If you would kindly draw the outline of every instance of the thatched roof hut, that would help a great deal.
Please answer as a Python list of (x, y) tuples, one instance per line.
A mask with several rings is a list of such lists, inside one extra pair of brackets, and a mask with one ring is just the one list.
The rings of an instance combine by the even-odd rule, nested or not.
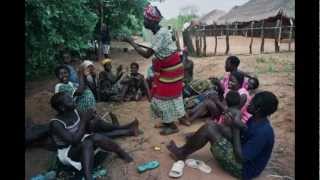
[(250, 1), (240, 6), (236, 6), (233, 8), (227, 13), (219, 18), (218, 21), (219, 24), (227, 24), (225, 23), (244, 22), (242, 23), (253, 21), (259, 21), (279, 16), (281, 16), (288, 19), (295, 19), (295, 0), (250, 0)]
[(226, 14), (226, 12), (222, 10), (215, 9), (211, 11), (205, 15), (200, 18), (199, 21), (204, 24), (209, 25), (214, 23), (212, 22), (217, 22), (218, 19), (222, 16)]

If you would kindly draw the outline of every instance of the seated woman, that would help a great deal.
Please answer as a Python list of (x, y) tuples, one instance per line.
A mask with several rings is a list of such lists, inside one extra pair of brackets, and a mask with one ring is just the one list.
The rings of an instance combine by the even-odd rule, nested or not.
[(137, 101), (141, 99), (144, 95), (148, 95), (147, 96), (150, 101), (151, 97), (150, 90), (146, 81), (143, 75), (138, 72), (139, 69), (139, 65), (136, 63), (131, 63), (130, 67), (131, 73), (127, 75), (122, 79), (120, 83), (122, 84), (121, 96), (121, 100), (130, 101), (132, 100)]
[(100, 100), (103, 101), (119, 101), (120, 99), (120, 95), (121, 87), (120, 80), (123, 75), (122, 68), (121, 64), (117, 67), (117, 71), (115, 75), (112, 71), (111, 59), (104, 59), (102, 62), (103, 68), (104, 66), (104, 71), (100, 72), (98, 82), (99, 92), (98, 92)]
[(98, 94), (98, 76), (96, 72), (96, 69), (94, 65), (91, 61), (87, 60), (86, 60), (79, 66), (82, 68), (87, 70), (85, 71), (89, 71), (89, 73), (86, 77), (85, 79), (85, 83), (87, 84), (89, 88), (92, 92), (94, 96), (96, 101), (100, 100), (99, 99)]
[[(220, 99), (216, 98), (211, 98), (209, 97), (200, 104), (188, 112), (188, 117), (189, 117), (187, 121), (191, 122), (198, 118), (203, 116), (208, 113), (209, 113), (212, 119), (216, 119), (217, 118), (223, 113), (227, 113), (227, 109), (226, 104), (225, 102), (221, 102)], [(248, 91), (244, 88), (242, 87), (244, 79), (244, 75), (242, 73), (235, 71), (230, 74), (228, 87), (230, 87), (224, 93), (224, 98), (230, 90), (238, 91), (241, 97), (241, 103), (240, 103), (242, 118), (241, 118), (244, 123), (246, 123), (249, 118), (252, 115), (247, 112), (247, 107), (249, 103), (249, 99), (250, 100)]]
[(55, 88), (54, 93), (63, 92), (65, 92), (74, 98), (76, 105), (77, 110), (83, 112), (88, 110), (89, 109), (95, 109), (96, 107), (96, 101), (94, 97), (94, 95), (88, 86), (85, 79), (89, 74), (89, 73), (88, 69), (82, 68), (80, 68), (79, 77), (79, 85), (75, 84), (70, 81), (69, 82), (69, 77), (70, 73), (68, 67), (64, 65), (59, 65), (55, 70), (56, 77), (57, 77), (59, 81), (60, 82), (55, 85)]
[(115, 153), (127, 162), (133, 161), (132, 157), (119, 146), (104, 134), (112, 133), (117, 136), (126, 135), (131, 132), (133, 134), (137, 134), (138, 130), (137, 131), (138, 122), (136, 121), (123, 127), (115, 127), (95, 118), (93, 111), (79, 112), (75, 109), (75, 105), (71, 96), (63, 92), (61, 92), (54, 95), (51, 99), (51, 105), (58, 113), (54, 118), (50, 120), (50, 132), (57, 149), (57, 155), (62, 164), (73, 167), (79, 171), (83, 168), (84, 175), (86, 180), (92, 180), (92, 169), (94, 154), (97, 147), (105, 151), (110, 151)]
[(174, 141), (170, 141), (167, 147), (170, 152), (173, 156), (175, 160), (185, 160), (188, 156), (204, 147), (209, 143), (211, 145), (210, 150), (213, 156), (221, 167), (230, 174), (239, 179), (249, 180), (259, 176), (266, 166), (271, 156), (274, 143), (274, 132), (268, 117), (276, 111), (278, 107), (278, 99), (273, 93), (265, 91), (257, 94), (255, 96), (248, 107), (248, 111), (253, 115), (248, 121), (246, 130), (237, 130), (236, 126), (231, 126), (232, 138), (228, 137), (222, 130), (222, 126), (213, 122), (208, 122), (197, 130), (192, 136), (188, 138), (185, 144), (178, 148)]

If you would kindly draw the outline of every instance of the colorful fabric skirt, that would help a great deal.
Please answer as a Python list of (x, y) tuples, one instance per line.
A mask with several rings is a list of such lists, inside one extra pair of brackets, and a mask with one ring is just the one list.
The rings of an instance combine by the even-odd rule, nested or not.
[(227, 139), (222, 137), (223, 138), (218, 139), (213, 145), (212, 143), (210, 150), (214, 157), (217, 161), (220, 166), (226, 171), (230, 173), (232, 175), (238, 178), (240, 178), (242, 174), (242, 164), (241, 164), (236, 161), (234, 152), (232, 144)]
[(162, 123), (171, 123), (177, 121), (177, 120), (185, 115), (185, 112), (183, 100), (182, 96), (179, 97), (174, 99), (168, 100), (161, 100), (154, 97), (152, 99), (150, 105), (151, 111), (151, 115), (153, 119), (161, 118)]

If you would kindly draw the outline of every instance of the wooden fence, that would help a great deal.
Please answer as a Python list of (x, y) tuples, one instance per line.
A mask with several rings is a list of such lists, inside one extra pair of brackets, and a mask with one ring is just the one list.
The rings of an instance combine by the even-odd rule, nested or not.
[[(251, 22), (249, 26), (240, 28), (236, 25), (226, 25), (220, 26), (216, 25), (204, 26), (200, 26), (193, 28), (188, 29), (182, 32), (183, 44), (187, 47), (190, 54), (198, 56), (207, 56), (207, 37), (214, 37), (215, 42), (214, 51), (213, 55), (217, 55), (218, 37), (224, 36), (226, 41), (224, 54), (226, 55), (229, 54), (230, 49), (229, 36), (242, 36), (250, 39), (248, 50), (249, 54), (252, 54), (253, 38), (261, 38), (260, 49), (260, 53), (264, 53), (265, 38), (270, 38), (274, 39), (274, 52), (280, 52), (280, 48), (279, 43), (284, 42), (288, 43), (288, 51), (292, 51), (292, 45), (294, 38), (295, 27), (291, 21), (289, 26), (282, 26), (279, 19), (273, 27), (265, 27), (263, 21), (259, 24), (259, 28), (254, 26), (254, 22)], [(179, 38), (178, 33), (176, 33), (177, 40)]]

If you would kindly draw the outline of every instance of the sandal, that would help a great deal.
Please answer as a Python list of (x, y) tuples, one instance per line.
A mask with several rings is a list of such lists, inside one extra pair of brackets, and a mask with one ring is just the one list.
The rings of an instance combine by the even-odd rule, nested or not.
[(158, 161), (154, 160), (152, 161), (150, 161), (140, 165), (137, 167), (137, 171), (140, 173), (142, 173), (146, 171), (154, 169), (160, 166), (160, 163)]
[(193, 168), (198, 169), (203, 172), (208, 174), (211, 173), (212, 169), (202, 161), (200, 160), (191, 159), (187, 159), (185, 162), (185, 164), (189, 167)]
[(173, 128), (175, 129), (171, 128), (167, 127), (169, 128), (165, 128), (161, 131), (160, 132), (161, 135), (169, 135), (179, 132), (179, 129), (177, 128)]
[(180, 160), (178, 161), (176, 161), (173, 165), (169, 173), (169, 177), (177, 178), (182, 176), (183, 174), (183, 170), (185, 165), (184, 161)]

